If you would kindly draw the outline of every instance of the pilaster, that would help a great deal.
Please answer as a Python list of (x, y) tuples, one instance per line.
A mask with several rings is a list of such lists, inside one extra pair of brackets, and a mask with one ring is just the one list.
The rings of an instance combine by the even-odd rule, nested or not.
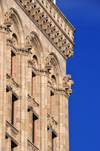
[(27, 82), (27, 78), (28, 80), (27, 75), (27, 70), (28, 72), (27, 67), (27, 55), (21, 54), (20, 57), (20, 142), (21, 140), (20, 144), (20, 148), (19, 151), (23, 151), (21, 150), (27, 151), (27, 116), (28, 118), (27, 113), (27, 93), (28, 95), (27, 89), (27, 85), (28, 87)]
[(59, 97), (60, 99), (60, 112), (59, 116), (60, 120), (60, 151), (69, 151), (69, 134), (68, 130), (69, 132), (68, 127), (68, 99), (62, 94), (61, 93)]
[(41, 93), (40, 108), (40, 151), (45, 151), (43, 150), (47, 151), (47, 76), (41, 75), (41, 82), (40, 80), (41, 84)]
[(48, 151), (52, 151), (52, 133), (51, 128), (48, 128), (47, 134), (48, 138)]
[(6, 112), (6, 32), (4, 28), (2, 27), (0, 27), (0, 151), (5, 151), (5, 128)]

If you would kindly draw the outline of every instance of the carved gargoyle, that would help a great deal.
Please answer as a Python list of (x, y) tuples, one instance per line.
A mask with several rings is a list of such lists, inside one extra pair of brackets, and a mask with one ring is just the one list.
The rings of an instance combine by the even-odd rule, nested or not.
[(73, 80), (69, 80), (71, 79), (71, 75), (66, 75), (63, 79), (63, 86), (65, 89), (65, 91), (68, 96), (70, 96), (70, 95), (72, 92), (71, 86), (75, 84), (74, 83)]

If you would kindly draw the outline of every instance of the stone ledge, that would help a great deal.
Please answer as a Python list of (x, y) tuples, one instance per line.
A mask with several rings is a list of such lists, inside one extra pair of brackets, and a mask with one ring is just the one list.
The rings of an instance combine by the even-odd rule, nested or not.
[(11, 132), (12, 131), (17, 135), (19, 132), (13, 125), (6, 120), (6, 126), (11, 128)]
[(12, 124), (7, 121), (6, 122), (6, 131), (5, 135), (13, 141), (16, 145), (17, 146), (18, 146), (17, 137), (17, 136), (19, 132)]
[(38, 116), (39, 112), (38, 114), (39, 110), (38, 112), (39, 108), (39, 104), (36, 102), (34, 98), (32, 98), (29, 94), (28, 97), (28, 109), (32, 111), (37, 118), (39, 118), (39, 114)]
[(16, 97), (18, 101), (19, 98), (19, 94), (18, 96), (19, 92), (19, 85), (15, 82), (14, 78), (13, 78), (8, 74), (6, 74), (6, 78), (7, 82), (6, 81), (6, 86), (9, 91), (13, 91), (12, 92)]
[(39, 149), (35, 146), (34, 142), (33, 144), (30, 140), (27, 140), (28, 147), (29, 145), (33, 151), (39, 151)]
[(52, 130), (55, 134), (57, 137), (57, 126), (58, 124), (56, 120), (55, 122), (55, 120), (51, 115), (47, 113), (47, 119), (48, 123), (47, 121), (47, 127), (52, 129)]
[(16, 145), (17, 146), (18, 146), (18, 142), (8, 133), (6, 131), (5, 135), (13, 141)]

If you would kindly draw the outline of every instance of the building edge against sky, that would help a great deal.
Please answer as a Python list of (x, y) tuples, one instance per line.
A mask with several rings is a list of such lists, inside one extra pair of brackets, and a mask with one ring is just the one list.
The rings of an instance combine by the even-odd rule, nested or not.
[(56, 4), (56, 0), (53, 0), (54, 4)]
[(66, 75), (66, 61), (69, 57), (73, 56), (73, 46), (74, 48), (73, 36), (75, 29), (53, 2), (52, 0), (0, 0), (0, 72), (0, 138), (0, 151), (39, 151), (69, 151), (69, 145), (68, 102), (69, 97), (72, 92), (71, 85), (73, 85), (73, 81), (69, 79), (71, 79), (71, 75)]

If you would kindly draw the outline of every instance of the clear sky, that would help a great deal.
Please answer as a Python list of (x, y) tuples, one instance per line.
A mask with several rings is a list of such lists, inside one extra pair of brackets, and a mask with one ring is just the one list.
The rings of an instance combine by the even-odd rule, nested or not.
[(75, 44), (74, 51), (74, 56), (68, 59), (67, 62), (67, 74), (71, 74), (74, 81), (74, 86), (72, 86), (73, 92), (69, 100), (69, 139), (70, 151), (100, 151), (100, 0), (57, 0), (57, 5), (59, 8), (76, 29), (74, 41), (76, 45)]

